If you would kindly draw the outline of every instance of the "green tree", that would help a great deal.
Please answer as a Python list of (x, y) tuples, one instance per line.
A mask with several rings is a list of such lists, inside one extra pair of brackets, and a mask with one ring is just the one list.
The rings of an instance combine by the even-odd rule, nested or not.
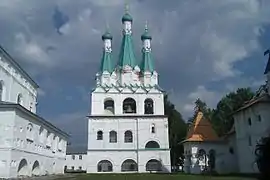
[(233, 119), (232, 113), (236, 111), (238, 109), (243, 106), (244, 103), (250, 100), (254, 95), (254, 94), (250, 88), (240, 88), (235, 91), (236, 92), (231, 92), (224, 96), (218, 103), (216, 108), (212, 111), (211, 116), (211, 122), (218, 135), (222, 135), (227, 132), (232, 128), (234, 122)]
[(207, 104), (199, 98), (194, 102), (195, 104), (194, 112), (193, 116), (188, 119), (188, 124), (192, 124), (194, 121), (196, 117), (199, 110), (204, 114), (204, 117), (210, 118), (212, 114), (212, 109), (208, 108)]
[(180, 112), (179, 112), (175, 109), (175, 105), (169, 101), (171, 100), (168, 99), (168, 95), (165, 95), (164, 100), (165, 115), (169, 116), (168, 117), (169, 138), (169, 142), (171, 150), (171, 163), (172, 165), (176, 165), (180, 163), (180, 158), (182, 158), (183, 154), (183, 146), (180, 144), (178, 143), (181, 142), (185, 138), (187, 131), (187, 126)]

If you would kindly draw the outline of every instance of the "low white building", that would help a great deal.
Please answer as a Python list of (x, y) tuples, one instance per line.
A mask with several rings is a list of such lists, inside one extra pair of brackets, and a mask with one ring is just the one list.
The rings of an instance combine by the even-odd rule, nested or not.
[(106, 172), (120, 173), (121, 172), (171, 172), (170, 155), (168, 131), (168, 120), (164, 113), (164, 97), (163, 92), (158, 84), (158, 74), (153, 64), (151, 45), (152, 38), (148, 32), (147, 26), (144, 33), (141, 37), (142, 43), (142, 58), (139, 62), (135, 55), (133, 47), (132, 26), (133, 18), (127, 13), (122, 17), (123, 34), (119, 60), (116, 66), (112, 66), (114, 63), (112, 57), (112, 35), (108, 32), (101, 37), (104, 42), (103, 56), (100, 69), (96, 76), (96, 86), (93, 90), (91, 96), (91, 112), (88, 123), (88, 139), (87, 162), (87, 173)]
[(38, 86), (31, 78), (1, 46), (0, 48), (0, 152), (0, 178), (12, 178), (20, 176), (27, 176), (63, 173), (65, 161), (67, 140), (68, 134), (67, 134), (54, 126), (36, 114), (37, 96), (37, 92)]
[(184, 142), (185, 156), (185, 166), (184, 171), (188, 173), (200, 174), (204, 170), (210, 168), (211, 161), (209, 149), (213, 150), (215, 152), (214, 165), (215, 163), (214, 170), (220, 173), (259, 173), (256, 161), (256, 156), (255, 154), (256, 146), (262, 137), (268, 136), (270, 132), (270, 120), (269, 122), (270, 114), (270, 59), (269, 57), (265, 72), (267, 80), (265, 85), (262, 85), (251, 100), (247, 102), (233, 114), (234, 120), (234, 125), (230, 132), (227, 133), (224, 137), (218, 138), (215, 133), (210, 123), (206, 121), (201, 112), (198, 113), (197, 118), (188, 133), (187, 138)]
[(67, 172), (72, 172), (76, 171), (83, 172), (85, 171), (86, 173), (87, 165), (87, 153), (67, 153), (66, 157), (65, 170)]
[(270, 132), (270, 124), (269, 120), (270, 116), (270, 100), (269, 91), (267, 85), (263, 85), (252, 100), (248, 102), (234, 114), (234, 118), (236, 134), (235, 133), (238, 156), (238, 161), (239, 171), (242, 173), (259, 173), (257, 166), (255, 162), (256, 158), (255, 153), (256, 146), (262, 137), (268, 136)]

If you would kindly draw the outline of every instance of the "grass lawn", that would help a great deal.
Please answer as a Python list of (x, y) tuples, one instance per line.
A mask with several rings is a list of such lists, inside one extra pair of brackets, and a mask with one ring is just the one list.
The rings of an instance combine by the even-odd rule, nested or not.
[(64, 180), (62, 179), (71, 180), (255, 180), (255, 179), (244, 177), (234, 177), (230, 176), (224, 177), (219, 177), (199, 175), (194, 175), (174, 174), (169, 175), (167, 174), (69, 174), (66, 176), (60, 177), (55, 180)]

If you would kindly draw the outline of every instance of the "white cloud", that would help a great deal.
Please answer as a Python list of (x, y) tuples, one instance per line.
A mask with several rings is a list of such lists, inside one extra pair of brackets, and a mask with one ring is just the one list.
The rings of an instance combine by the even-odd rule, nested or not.
[(203, 101), (205, 101), (208, 106), (208, 107), (213, 108), (215, 107), (217, 103), (221, 98), (223, 94), (224, 93), (214, 91), (212, 90), (207, 89), (203, 86), (198, 86), (197, 89), (189, 94), (188, 93), (188, 98), (191, 103), (185, 104), (183, 108), (184, 111), (189, 113), (193, 111), (194, 109), (194, 102), (199, 98)]

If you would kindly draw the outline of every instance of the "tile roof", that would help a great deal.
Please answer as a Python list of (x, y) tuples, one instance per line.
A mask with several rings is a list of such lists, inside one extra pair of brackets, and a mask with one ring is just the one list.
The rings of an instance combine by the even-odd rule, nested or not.
[(216, 141), (220, 141), (220, 140), (217, 134), (213, 128), (210, 122), (207, 118), (204, 117), (203, 113), (199, 111), (197, 114), (197, 115), (194, 122), (190, 128), (187, 134), (186, 139), (184, 142), (197, 142)]

